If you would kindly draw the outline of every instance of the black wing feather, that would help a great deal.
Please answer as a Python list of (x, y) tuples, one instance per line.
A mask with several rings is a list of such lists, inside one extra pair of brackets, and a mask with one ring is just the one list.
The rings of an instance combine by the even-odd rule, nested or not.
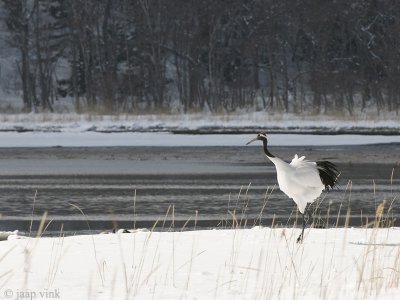
[(316, 163), (320, 178), (322, 182), (326, 189), (333, 189), (333, 188), (338, 186), (338, 182), (339, 172), (336, 165), (328, 161), (317, 161)]

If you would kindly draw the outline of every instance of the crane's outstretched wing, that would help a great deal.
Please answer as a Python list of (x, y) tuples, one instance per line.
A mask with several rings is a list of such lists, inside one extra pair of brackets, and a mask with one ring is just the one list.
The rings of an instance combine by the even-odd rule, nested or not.
[(295, 166), (300, 164), (305, 160), (305, 156), (301, 156), (300, 159), (296, 153), (295, 155), (290, 164), (290, 165)]
[(317, 166), (315, 162), (311, 162), (305, 159), (305, 156), (300, 157), (296, 154), (290, 164), (293, 168), (293, 173), (292, 180), (293, 180), (305, 187), (312, 188), (318, 188), (323, 187), (318, 171)]

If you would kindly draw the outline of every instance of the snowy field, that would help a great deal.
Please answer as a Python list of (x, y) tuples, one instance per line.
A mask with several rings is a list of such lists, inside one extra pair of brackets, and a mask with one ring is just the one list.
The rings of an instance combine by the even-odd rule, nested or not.
[(283, 228), (264, 228), (256, 227), (252, 229), (204, 230), (184, 232), (153, 232), (145, 230), (132, 233), (107, 234), (52, 238), (17, 238), (11, 235), (8, 241), (0, 242), (0, 299), (187, 299), (345, 299), (397, 299), (400, 294), (400, 232), (399, 228), (371, 229), (336, 228), (328, 229), (306, 229), (304, 244), (297, 244), (296, 239), (301, 229)]

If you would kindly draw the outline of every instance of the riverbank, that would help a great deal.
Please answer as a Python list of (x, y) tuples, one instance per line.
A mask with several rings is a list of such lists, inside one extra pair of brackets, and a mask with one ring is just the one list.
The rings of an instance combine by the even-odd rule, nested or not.
[(397, 115), (388, 113), (383, 115), (369, 114), (360, 114), (352, 116), (335, 114), (333, 115), (293, 114), (258, 112), (242, 112), (226, 114), (196, 113), (186, 114), (149, 114), (139, 115), (131, 114), (109, 115), (65, 113), (41, 113), (19, 114), (0, 114), (0, 131), (7, 132), (101, 132), (109, 133), (114, 132), (165, 132), (187, 134), (245, 134), (265, 130), (272, 133), (323, 134), (361, 134), (398, 135), (400, 131), (400, 123)]

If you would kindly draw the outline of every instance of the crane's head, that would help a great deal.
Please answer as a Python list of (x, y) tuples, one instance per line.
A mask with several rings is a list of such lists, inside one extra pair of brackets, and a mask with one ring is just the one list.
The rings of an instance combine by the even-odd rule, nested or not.
[(258, 140), (262, 141), (267, 140), (267, 134), (264, 132), (260, 132), (262, 133), (257, 134), (256, 138), (255, 138), (251, 140), (247, 143), (245, 144), (248, 145), (253, 142)]

